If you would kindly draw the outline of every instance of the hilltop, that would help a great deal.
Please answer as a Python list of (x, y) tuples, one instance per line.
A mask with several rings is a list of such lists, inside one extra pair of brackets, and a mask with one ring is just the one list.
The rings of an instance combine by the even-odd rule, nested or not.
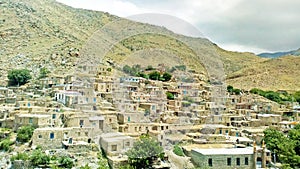
[[(81, 50), (88, 39), (98, 30), (108, 23), (121, 18), (106, 13), (72, 8), (52, 0), (42, 0), (38, 1), (30, 0), (25, 0), (21, 2), (17, 0), (0, 1), (0, 6), (2, 13), (0, 17), (0, 33), (1, 37), (0, 64), (1, 64), (0, 73), (1, 79), (5, 80), (7, 70), (14, 68), (27, 68), (31, 69), (33, 75), (36, 75), (41, 67), (46, 67), (54, 74), (72, 73), (72, 72), (78, 61), (83, 54)], [(291, 56), (274, 59), (262, 58), (251, 53), (246, 53), (232, 52), (221, 49), (215, 44), (204, 38), (194, 38), (184, 37), (192, 42), (197, 41), (202, 50), (201, 55), (219, 55), (224, 64), (225, 72), (227, 76), (227, 83), (237, 87), (249, 89), (256, 87), (269, 90), (300, 90), (300, 81), (295, 78), (299, 76), (299, 71), (297, 67), (300, 58)], [(107, 54), (106, 58), (114, 61), (115, 63), (122, 64), (132, 63), (136, 61), (145, 66), (149, 64), (149, 58), (136, 58), (137, 52), (147, 52), (149, 56), (159, 58), (157, 62), (153, 63), (154, 65), (160, 62), (168, 63), (172, 66), (179, 63), (187, 66), (189, 70), (207, 74), (205, 69), (195, 55), (195, 53), (186, 45), (170, 37), (158, 35), (141, 34), (136, 36), (125, 39), (114, 46), (113, 50)], [(161, 29), (171, 34), (173, 33), (160, 27), (147, 24), (142, 24), (148, 29)], [(5, 85), (5, 81), (2, 80), (0, 84)], [(134, 24), (141, 25), (141, 23), (131, 22)], [(158, 48), (162, 50), (150, 50)]]
[(290, 51), (282, 52), (268, 53), (264, 53), (258, 54), (258, 56), (268, 58), (276, 58), (289, 55), (298, 56), (300, 56), (300, 47), (299, 49)]

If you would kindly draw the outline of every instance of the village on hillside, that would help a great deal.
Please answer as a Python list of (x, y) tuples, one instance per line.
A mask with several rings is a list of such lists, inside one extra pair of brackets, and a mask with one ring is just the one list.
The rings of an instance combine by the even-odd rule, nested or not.
[[(153, 138), (158, 145), (163, 148), (163, 156), (159, 158), (150, 156), (152, 168), (168, 169), (179, 168), (239, 168), (247, 169), (276, 167), (276, 154), (266, 148), (266, 144), (263, 140), (265, 128), (274, 128), (286, 133), (299, 123), (300, 105), (296, 102), (276, 103), (256, 94), (241, 90), (237, 92), (226, 91), (222, 99), (223, 106), (214, 101), (212, 93), (214, 86), (203, 75), (192, 71), (180, 70), (180, 66), (174, 69), (172, 74), (167, 74), (164, 65), (154, 65), (148, 68), (148, 74), (151, 78), (145, 76), (147, 72), (139, 76), (131, 76), (128, 72), (118, 73), (116, 68), (109, 64), (102, 64), (95, 67), (82, 67), (85, 71), (76, 74), (64, 75), (56, 75), (49, 73), (35, 81), (30, 81), (24, 85), (8, 86), (0, 87), (0, 125), (1, 149), (8, 151), (0, 153), (0, 167), (5, 168), (28, 168), (34, 165), (41, 166), (51, 166), (51, 161), (62, 156), (71, 161), (69, 167), (62, 159), (57, 162), (63, 168), (82, 167), (98, 168), (100, 163), (107, 163), (112, 169), (124, 168), (128, 163), (128, 153), (143, 136)], [(33, 161), (21, 156), (31, 152), (40, 153), (40, 157), (46, 154), (49, 158), (33, 165)], [(25, 137), (31, 134), (26, 133), (20, 134), (21, 130), (33, 127), (30, 138)], [(4, 146), (4, 141), (9, 142), (9, 147)], [(4, 79), (8, 84), (9, 79)]]

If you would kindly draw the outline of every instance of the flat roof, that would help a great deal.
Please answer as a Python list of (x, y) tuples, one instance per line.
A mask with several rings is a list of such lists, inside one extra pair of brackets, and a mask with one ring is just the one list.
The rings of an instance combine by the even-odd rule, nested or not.
[(194, 151), (204, 155), (240, 155), (253, 154), (253, 148), (213, 148), (209, 149), (192, 149), (192, 151)]
[(22, 117), (42, 117), (40, 118), (44, 117), (47, 118), (45, 117), (50, 117), (50, 115), (40, 114), (20, 114), (17, 116)]
[(92, 116), (94, 117), (89, 117), (90, 122), (91, 121), (104, 120), (104, 117), (102, 116)]

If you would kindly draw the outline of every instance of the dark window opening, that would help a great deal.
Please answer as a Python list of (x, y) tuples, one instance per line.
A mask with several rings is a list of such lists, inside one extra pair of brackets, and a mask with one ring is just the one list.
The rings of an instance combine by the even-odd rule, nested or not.
[(227, 158), (227, 166), (231, 166), (231, 158)]
[(248, 157), (245, 157), (245, 165), (249, 165), (249, 161)]
[(236, 158), (236, 165), (240, 166), (240, 158)]
[(208, 160), (208, 164), (211, 168), (213, 166), (212, 159), (213, 158), (209, 158)]

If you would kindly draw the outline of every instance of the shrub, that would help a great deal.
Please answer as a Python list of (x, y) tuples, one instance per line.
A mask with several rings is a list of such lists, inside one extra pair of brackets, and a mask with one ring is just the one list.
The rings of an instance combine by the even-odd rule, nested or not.
[(72, 168), (74, 166), (74, 162), (70, 157), (66, 156), (63, 156), (59, 157), (58, 161), (61, 167), (66, 168)]
[(173, 99), (175, 98), (173, 94), (169, 92), (166, 92), (167, 98), (167, 99), (171, 100), (175, 100)]
[(33, 132), (35, 128), (34, 127), (29, 125), (30, 126), (24, 126), (20, 127), (17, 131), (17, 141), (24, 143), (29, 141), (31, 138), (33, 134)]
[(11, 144), (12, 146), (14, 142), (13, 142), (8, 138), (4, 139), (4, 140), (0, 142), (0, 150), (7, 151), (11, 151), (12, 147), (11, 149)]
[(184, 152), (183, 152), (182, 148), (177, 145), (175, 145), (173, 149), (173, 151), (176, 155), (180, 156), (184, 156)]
[(44, 153), (39, 149), (35, 149), (37, 150), (34, 150), (29, 158), (33, 166), (46, 165), (48, 165), (50, 162), (50, 156), (49, 156)]
[(26, 161), (29, 160), (29, 155), (26, 153), (20, 153), (18, 152), (17, 154), (11, 157), (11, 161), (20, 160)]
[(39, 77), (40, 79), (43, 78), (47, 77), (50, 72), (47, 68), (41, 68), (40, 71)]

